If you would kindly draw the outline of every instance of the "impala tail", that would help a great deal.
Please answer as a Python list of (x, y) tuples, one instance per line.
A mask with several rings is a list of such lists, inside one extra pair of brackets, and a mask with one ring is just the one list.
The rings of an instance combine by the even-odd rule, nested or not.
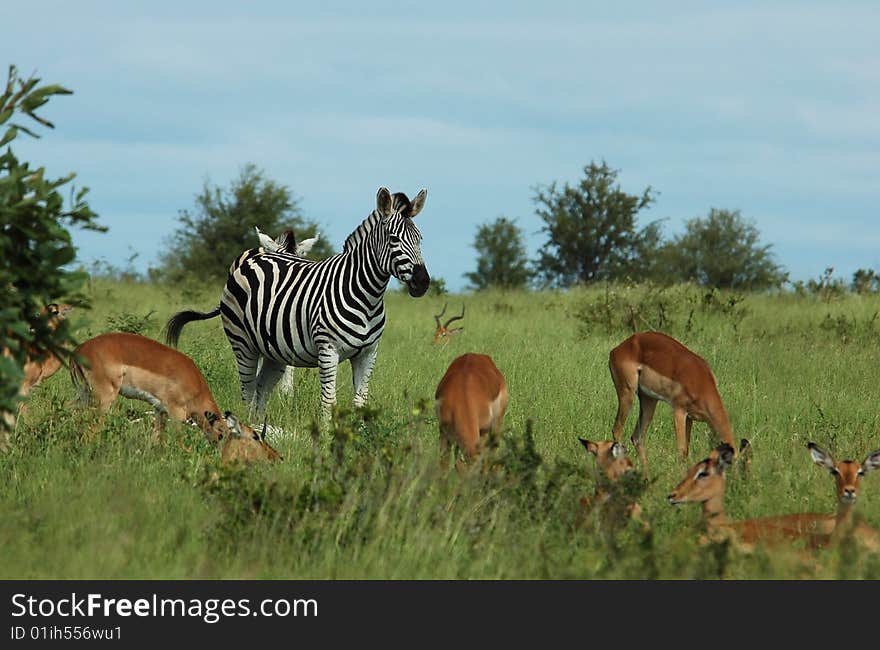
[(193, 310), (185, 310), (175, 313), (166, 324), (164, 337), (167, 344), (173, 347), (177, 347), (180, 335), (184, 326), (191, 321), (202, 320), (207, 320), (219, 316), (221, 312), (220, 305), (208, 312), (201, 312)]

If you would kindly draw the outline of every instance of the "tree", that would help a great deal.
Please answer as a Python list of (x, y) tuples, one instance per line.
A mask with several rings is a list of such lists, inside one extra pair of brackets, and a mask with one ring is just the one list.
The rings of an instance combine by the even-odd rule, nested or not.
[(853, 275), (851, 286), (852, 291), (859, 294), (863, 294), (876, 293), (880, 292), (880, 275), (872, 269), (867, 269), (859, 268)]
[(575, 186), (565, 184), (560, 191), (555, 182), (549, 186), (536, 188), (534, 200), (537, 205), (536, 212), (544, 223), (542, 231), (548, 233), (549, 239), (539, 251), (537, 269), (547, 283), (559, 286), (567, 286), (575, 282), (589, 283), (601, 280), (614, 280), (626, 277), (642, 278), (660, 231), (656, 221), (640, 231), (637, 227), (637, 213), (655, 201), (650, 185), (639, 195), (626, 194), (617, 183), (618, 171), (611, 169), (604, 161), (600, 164), (592, 162), (584, 168), (584, 178)]
[(684, 233), (674, 238), (666, 245), (663, 257), (672, 279), (676, 281), (693, 281), (707, 287), (754, 290), (760, 290), (779, 286), (787, 279), (787, 275), (781, 267), (775, 263), (771, 250), (772, 244), (760, 244), (760, 234), (754, 222), (743, 218), (739, 210), (732, 211), (712, 208), (706, 218), (694, 218), (687, 221)]
[(321, 234), (316, 223), (305, 218), (289, 188), (266, 177), (265, 173), (252, 164), (246, 164), (227, 189), (211, 185), (206, 181), (202, 190), (195, 198), (195, 210), (180, 210), (180, 225), (168, 240), (168, 248), (160, 257), (160, 274), (173, 282), (189, 277), (225, 280), (230, 264), (244, 251), (258, 246), (254, 225), (274, 238), (287, 228), (293, 230), (298, 241), (318, 235), (319, 240), (308, 256), (312, 259), (322, 259), (333, 254), (333, 250), (326, 236)]
[[(44, 306), (66, 296), (70, 302), (84, 303), (83, 297), (77, 293), (87, 278), (85, 272), (66, 269), (74, 260), (76, 252), (66, 225), (101, 231), (106, 229), (96, 223), (97, 216), (84, 200), (89, 188), (71, 189), (67, 208), (60, 190), (76, 176), (72, 173), (54, 180), (47, 179), (45, 169), (19, 160), (10, 146), (0, 156), (0, 295), (0, 398), (0, 427), (11, 424), (23, 375), (22, 368), (27, 356), (38, 357), (51, 353), (65, 357), (64, 346), (75, 343), (65, 321), (54, 331), (40, 313)], [(0, 140), (0, 147), (8, 145), (21, 133), (37, 138), (41, 137), (21, 123), (9, 122), (17, 115), (25, 116), (48, 128), (54, 128), (53, 124), (34, 112), (53, 96), (73, 94), (59, 85), (39, 85), (40, 78), (20, 79), (15, 66), (10, 66), (5, 90), (0, 97), (0, 126), (9, 123)]]
[(514, 221), (501, 216), (494, 221), (482, 224), (478, 227), (473, 246), (478, 253), (477, 268), (475, 272), (464, 274), (474, 288), (478, 290), (493, 287), (510, 289), (524, 287), (533, 275), (528, 265), (523, 233)]

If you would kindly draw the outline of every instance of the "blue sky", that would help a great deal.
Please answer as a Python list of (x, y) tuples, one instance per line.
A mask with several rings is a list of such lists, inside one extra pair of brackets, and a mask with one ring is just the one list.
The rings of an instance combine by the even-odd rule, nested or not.
[(706, 214), (710, 207), (739, 209), (756, 224), (794, 279), (817, 277), (827, 265), (846, 276), (859, 267), (880, 267), (880, 7), (879, 3), (540, 2), (350, 3), (240, 2), (4, 2), (0, 7), (0, 61), (76, 91), (73, 96), (53, 99), (43, 113), (57, 125), (39, 141), (16, 140), (17, 155), (44, 165), (52, 176), (75, 170), (108, 234), (76, 233), (82, 261), (102, 258), (119, 266), (135, 251), (140, 270), (150, 264), (205, 180), (225, 186), (250, 161), (296, 192), (306, 215), (321, 222), (336, 246), (373, 207), (379, 185), (412, 195), (424, 186), (430, 194), (419, 220), (429, 272), (444, 277), (451, 288), (464, 288), (463, 274), (476, 266), (472, 244), (477, 225), (502, 215), (518, 219), (533, 253), (544, 241), (532, 201), (534, 185), (577, 180), (589, 160), (605, 160), (620, 172), (621, 187), (636, 194), (650, 184), (660, 195), (641, 221), (664, 219), (667, 234), (679, 232), (685, 219)]

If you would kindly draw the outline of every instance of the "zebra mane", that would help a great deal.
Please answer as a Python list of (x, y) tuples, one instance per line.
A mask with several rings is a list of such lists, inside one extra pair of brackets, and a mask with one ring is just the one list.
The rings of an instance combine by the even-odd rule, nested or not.
[(379, 221), (381, 217), (378, 211), (374, 210), (346, 239), (344, 243), (343, 252), (348, 252), (365, 240), (370, 232)]
[[(343, 252), (348, 252), (367, 238), (367, 236), (370, 232), (380, 220), (381, 216), (378, 210), (374, 210), (346, 239), (343, 248)], [(397, 192), (392, 195), (392, 210), (399, 213), (404, 217), (409, 217), (412, 210), (412, 204), (406, 195), (401, 192)]]

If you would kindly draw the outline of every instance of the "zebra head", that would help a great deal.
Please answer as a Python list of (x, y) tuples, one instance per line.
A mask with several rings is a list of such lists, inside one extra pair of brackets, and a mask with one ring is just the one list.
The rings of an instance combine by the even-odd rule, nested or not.
[(410, 296), (419, 297), (425, 294), (430, 284), (430, 279), (420, 249), (421, 235), (413, 220), (423, 207), (428, 193), (423, 188), (411, 202), (404, 193), (397, 192), (393, 194), (385, 187), (379, 189), (377, 196), (377, 211), (381, 218), (381, 222), (387, 234), (387, 254), (388, 272), (407, 286)]

